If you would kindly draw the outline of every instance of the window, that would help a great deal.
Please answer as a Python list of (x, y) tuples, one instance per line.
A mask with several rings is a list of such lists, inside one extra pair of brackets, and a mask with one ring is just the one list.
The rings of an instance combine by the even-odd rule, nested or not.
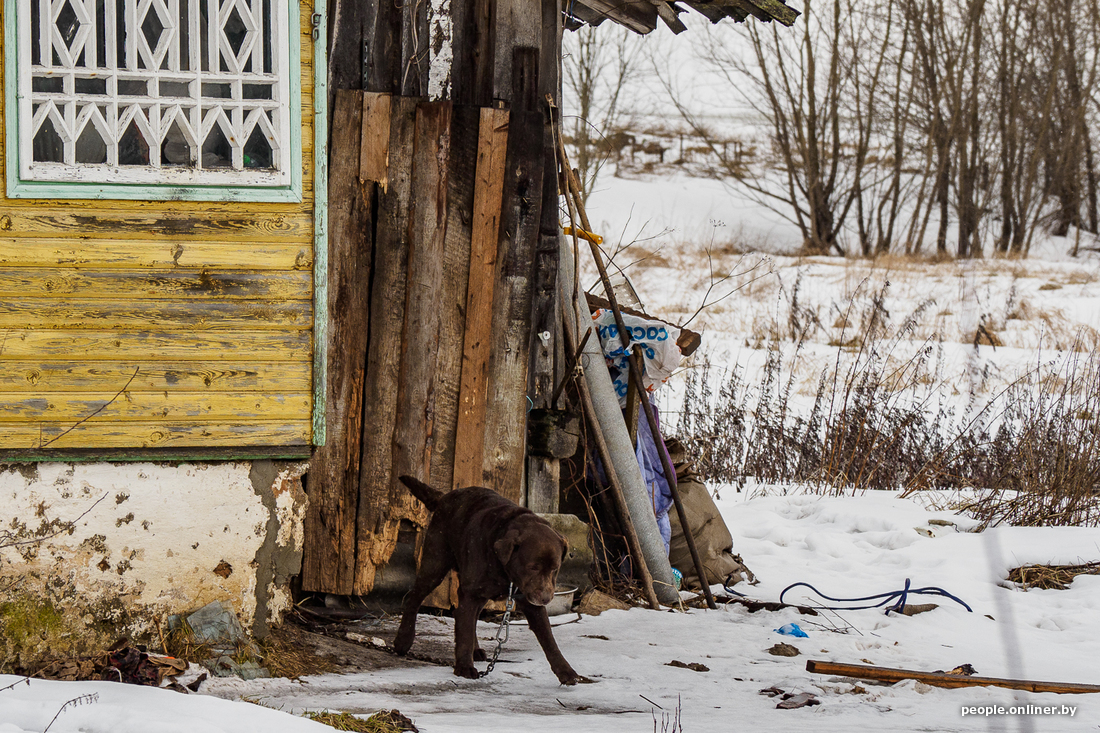
[[(49, 184), (50, 196), (65, 188), (62, 184), (91, 184), (105, 196), (152, 198), (150, 186), (164, 186), (160, 197), (205, 198), (241, 198), (232, 192), (220, 195), (206, 187), (291, 189), (297, 180), (299, 198), (301, 170), (291, 162), (300, 155), (300, 121), (290, 113), (297, 107), (297, 49), (291, 47), (290, 12), (286, 0), (8, 0), (8, 11), (15, 5), (18, 26), (17, 59), (6, 58), (9, 108), (13, 81), (18, 88), (18, 117), (14, 135), (9, 118), (8, 161), (18, 160), (18, 177), (9, 170), (9, 195), (36, 195), (34, 183)], [(86, 195), (90, 187), (77, 185), (71, 196)], [(252, 199), (280, 200), (260, 194)]]

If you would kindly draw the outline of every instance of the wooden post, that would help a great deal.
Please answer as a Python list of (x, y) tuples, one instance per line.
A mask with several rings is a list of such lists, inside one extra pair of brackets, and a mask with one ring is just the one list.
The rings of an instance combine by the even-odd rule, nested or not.
[[(555, 409), (551, 401), (555, 386), (555, 344), (560, 340), (561, 326), (561, 315), (557, 283), (559, 241), (556, 233), (549, 236), (542, 234), (535, 254), (536, 264), (534, 276), (531, 321), (533, 325), (531, 344), (530, 384), (528, 389), (533, 408)], [(537, 513), (557, 513), (559, 503), (560, 459), (541, 456), (527, 456), (527, 506)]]
[(360, 436), (367, 343), (368, 301), (371, 260), (370, 244), (372, 184), (360, 185), (359, 154), (363, 105), (361, 92), (342, 90), (336, 96), (331, 150), (340, 152), (331, 156), (329, 179), (329, 295), (328, 390), (325, 396), (328, 440), (314, 452), (306, 482), (310, 501), (306, 522), (302, 582), (305, 590), (351, 594), (354, 580), (355, 543), (359, 485)]

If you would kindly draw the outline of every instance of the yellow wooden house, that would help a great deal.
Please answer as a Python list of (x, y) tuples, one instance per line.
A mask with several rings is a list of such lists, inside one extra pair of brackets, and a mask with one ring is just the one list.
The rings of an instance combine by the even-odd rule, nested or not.
[(324, 323), (315, 324), (315, 301), (324, 295), (324, 197), (325, 104), (323, 6), (284, 0), (6, 0), (4, 7), (3, 177), (6, 183), (0, 199), (0, 458), (29, 461), (62, 457), (307, 457), (312, 443), (323, 442), (324, 418), (314, 413), (314, 393), (325, 372), (313, 364)]

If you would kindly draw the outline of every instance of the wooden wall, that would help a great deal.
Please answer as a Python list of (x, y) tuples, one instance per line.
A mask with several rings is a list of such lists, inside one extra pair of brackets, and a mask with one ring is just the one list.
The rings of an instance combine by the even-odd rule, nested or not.
[(302, 203), (223, 203), (0, 199), (0, 456), (32, 457), (52, 451), (107, 450), (106, 455), (120, 455), (127, 449), (181, 449), (201, 457), (208, 448), (248, 455), (251, 446), (278, 446), (286, 455), (308, 454), (311, 437), (313, 294), (313, 50), (310, 3), (304, 3), (300, 14), (303, 196)]
[(542, 112), (478, 107), (346, 90), (336, 93), (334, 109), (329, 264), (330, 298), (329, 442), (314, 455), (307, 482), (311, 500), (303, 578), (304, 589), (362, 595), (373, 589), (376, 573), (402, 541), (415, 541), (416, 530), (426, 523), (427, 513), (396, 478), (409, 473), (446, 490), (454, 486), (485, 485), (520, 503), (526, 499), (523, 479), (535, 248), (542, 208)]
[[(556, 292), (558, 222), (556, 176), (545, 94), (559, 97), (560, 1), (481, 0), (445, 5), (333, 0), (330, 50), (332, 130), (330, 177), (328, 434), (331, 440), (315, 453), (306, 482), (310, 497), (302, 581), (305, 590), (344, 594), (367, 594), (400, 542), (416, 546), (428, 513), (396, 479), (407, 472), (442, 488), (483, 484), (519, 502), (528, 501), (530, 485), (525, 481), (527, 408), (542, 405), (554, 381), (555, 344), (532, 346), (533, 324), (558, 332), (555, 305), (536, 295)], [(537, 469), (543, 491), (557, 495), (557, 471), (541, 464)], [(437, 89), (430, 79), (432, 64), (447, 58), (451, 50), (449, 71)], [(441, 7), (451, 16), (446, 24), (427, 16)]]

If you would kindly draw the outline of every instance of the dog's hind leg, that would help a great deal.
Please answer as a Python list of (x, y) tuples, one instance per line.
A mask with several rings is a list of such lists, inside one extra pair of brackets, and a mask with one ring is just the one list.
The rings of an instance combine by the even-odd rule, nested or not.
[(585, 679), (576, 673), (564, 657), (559, 649), (553, 636), (552, 630), (545, 606), (536, 606), (523, 599), (517, 599), (517, 603), (527, 620), (529, 627), (535, 635), (547, 658), (554, 673), (562, 685), (573, 685)]
[(485, 599), (472, 597), (464, 592), (460, 584), (458, 593), (459, 597), (459, 604), (455, 611), (455, 658), (454, 675), (471, 679), (476, 679), (480, 676), (473, 664), (478, 655), (484, 660), (484, 652), (481, 652), (476, 636), (476, 624), (479, 616), (486, 603)]
[(422, 554), (423, 560), (412, 589), (407, 596), (400, 625), (393, 644), (395, 653), (402, 656), (408, 653), (415, 637), (415, 629), (417, 613), (423, 601), (442, 581), (449, 571), (455, 567), (453, 557), (440, 533), (429, 531)]

